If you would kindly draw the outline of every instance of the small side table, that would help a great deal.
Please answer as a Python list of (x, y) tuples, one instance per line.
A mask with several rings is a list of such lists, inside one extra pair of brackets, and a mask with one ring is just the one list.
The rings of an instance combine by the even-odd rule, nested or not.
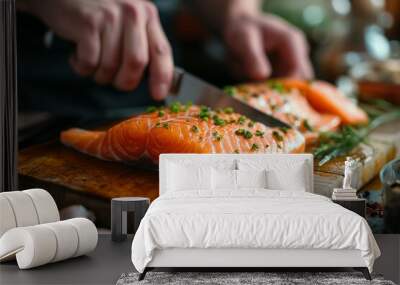
[(111, 223), (112, 241), (124, 241), (127, 236), (127, 212), (134, 212), (134, 230), (133, 235), (137, 230), (141, 220), (144, 216), (149, 206), (150, 202), (149, 198), (139, 197), (122, 197), (118, 198), (113, 198), (111, 201)]
[(366, 217), (366, 201), (365, 199), (361, 199), (343, 200), (339, 200), (333, 199), (332, 201), (340, 205), (345, 208), (358, 214), (364, 218)]

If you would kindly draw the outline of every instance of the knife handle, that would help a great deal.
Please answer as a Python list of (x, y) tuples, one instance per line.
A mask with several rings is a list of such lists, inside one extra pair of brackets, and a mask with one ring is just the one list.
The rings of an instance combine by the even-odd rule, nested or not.
[(179, 92), (181, 83), (184, 75), (184, 71), (182, 68), (176, 67), (175, 67), (172, 81), (170, 89), (170, 95), (175, 96), (177, 96)]

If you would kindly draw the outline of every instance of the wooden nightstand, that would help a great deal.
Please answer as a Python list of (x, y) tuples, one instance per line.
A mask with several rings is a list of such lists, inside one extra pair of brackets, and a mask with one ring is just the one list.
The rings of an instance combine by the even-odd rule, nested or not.
[(364, 199), (355, 199), (353, 200), (332, 200), (333, 202), (338, 204), (345, 208), (354, 212), (358, 214), (364, 218), (366, 217), (366, 200)]

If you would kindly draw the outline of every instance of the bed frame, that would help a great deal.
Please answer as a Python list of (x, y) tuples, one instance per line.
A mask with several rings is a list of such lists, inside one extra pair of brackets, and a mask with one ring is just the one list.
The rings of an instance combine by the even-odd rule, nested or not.
[[(145, 269), (139, 276), (139, 280), (143, 280), (147, 272), (156, 269), (202, 269), (208, 271), (212, 271), (218, 269), (229, 269), (228, 271), (265, 271), (265, 269), (284, 269), (289, 272), (292, 269), (324, 269), (331, 270), (341, 268), (352, 268), (363, 273), (364, 277), (368, 280), (372, 279), (359, 250), (340, 250), (318, 249), (279, 249), (217, 248), (204, 249), (186, 248), (171, 248), (169, 249), (156, 250), (152, 260)], [(226, 161), (244, 158), (256, 158), (295, 160), (304, 160), (308, 185), (306, 192), (313, 192), (313, 157), (309, 154), (290, 155), (284, 154), (275, 155), (267, 154), (253, 155), (245, 154), (201, 155), (187, 154), (164, 154), (160, 156), (160, 196), (168, 190), (165, 188), (167, 177), (167, 162), (172, 161), (182, 161), (189, 160), (195, 163), (213, 163), (217, 161)]]

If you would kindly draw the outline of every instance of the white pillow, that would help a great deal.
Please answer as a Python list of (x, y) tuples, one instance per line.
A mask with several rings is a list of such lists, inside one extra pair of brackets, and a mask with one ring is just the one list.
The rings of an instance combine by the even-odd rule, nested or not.
[(213, 189), (216, 190), (222, 190), (220, 189), (227, 190), (235, 190), (237, 189), (236, 182), (236, 170), (228, 169), (218, 169), (214, 168), (212, 169), (213, 177), (212, 176), (213, 184)]
[(238, 159), (238, 169), (243, 170), (255, 170), (266, 169), (267, 183), (267, 188), (275, 190), (300, 191), (307, 191), (310, 187), (310, 171), (307, 166), (307, 161), (302, 158), (297, 159), (293, 156), (288, 156), (287, 158), (281, 157), (278, 159)]
[(212, 189), (212, 182), (211, 175), (212, 170), (211, 167), (204, 166), (200, 167), (196, 166), (189, 166), (172, 163), (168, 163), (168, 168), (167, 187), (169, 191), (184, 191), (198, 189)]
[(239, 189), (244, 188), (267, 188), (268, 184), (267, 183), (267, 172), (264, 168), (264, 170), (236, 170), (236, 176), (237, 186)]
[(305, 185), (307, 185), (305, 167), (302, 165), (295, 165), (291, 170), (289, 176), (286, 171), (281, 171), (274, 169), (267, 171), (267, 175), (268, 187), (270, 189), (278, 190), (295, 191), (301, 191), (305, 192), (306, 190)]

